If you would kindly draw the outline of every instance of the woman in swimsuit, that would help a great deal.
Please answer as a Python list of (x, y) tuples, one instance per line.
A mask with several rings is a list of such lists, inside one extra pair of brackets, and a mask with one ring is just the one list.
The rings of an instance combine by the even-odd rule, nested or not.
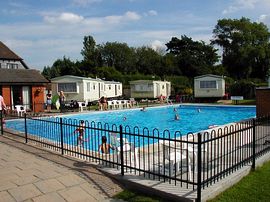
[(111, 145), (107, 143), (107, 139), (106, 136), (102, 136), (102, 143), (99, 147), (99, 151), (104, 154), (109, 154), (110, 153), (110, 149), (114, 150), (114, 147)]

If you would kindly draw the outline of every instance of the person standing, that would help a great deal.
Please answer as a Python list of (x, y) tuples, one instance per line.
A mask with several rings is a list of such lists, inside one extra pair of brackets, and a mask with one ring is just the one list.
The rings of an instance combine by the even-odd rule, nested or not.
[(1, 121), (4, 125), (5, 122), (3, 116), (4, 112), (3, 114), (4, 111), (4, 109), (5, 111), (7, 107), (6, 106), (5, 101), (4, 103), (4, 99), (0, 94), (0, 112), (2, 115), (2, 120)]
[(78, 128), (75, 129), (74, 134), (78, 132), (79, 134), (77, 140), (77, 146), (83, 146), (84, 141), (85, 142), (84, 138), (84, 134), (85, 128), (84, 120), (80, 120), (80, 124)]
[(47, 100), (46, 105), (47, 103), (47, 108), (48, 112), (51, 112), (52, 96), (52, 95), (50, 91), (49, 91), (47, 95), (46, 94)]
[(100, 146), (99, 147), (99, 151), (104, 154), (108, 154), (110, 153), (110, 149), (114, 150), (114, 147), (110, 144), (107, 143), (107, 139), (106, 136), (102, 136), (102, 142)]
[(65, 103), (65, 96), (63, 91), (60, 91), (59, 99), (60, 107), (60, 112), (63, 112), (64, 111)]

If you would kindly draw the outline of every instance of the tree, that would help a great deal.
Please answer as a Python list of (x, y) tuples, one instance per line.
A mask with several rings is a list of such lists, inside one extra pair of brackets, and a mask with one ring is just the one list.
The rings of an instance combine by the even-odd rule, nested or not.
[(97, 47), (96, 48), (96, 43), (93, 37), (91, 36), (84, 36), (83, 46), (83, 50), (82, 48), (81, 53), (84, 59), (83, 59), (90, 67), (94, 67), (98, 66), (100, 61), (98, 60), (99, 56), (99, 53)]
[(136, 48), (136, 68), (139, 73), (153, 75), (160, 75), (158, 76), (164, 75), (164, 72), (161, 71), (162, 65), (162, 56), (157, 52), (151, 48), (143, 46), (143, 47)]
[(211, 45), (204, 44), (206, 43), (202, 41), (193, 41), (192, 38), (188, 38), (187, 36), (181, 36), (181, 40), (175, 37), (172, 38), (171, 41), (166, 44), (167, 48), (167, 51), (176, 56), (177, 63), (178, 67), (180, 70), (185, 76), (192, 77), (202, 74), (208, 73), (209, 72), (209, 68), (215, 64), (218, 60), (218, 56), (216, 52), (218, 50), (214, 49)]
[(266, 26), (262, 23), (250, 22), (250, 20), (246, 18), (241, 18), (240, 20), (236, 19), (225, 19), (219, 20), (213, 31), (214, 37), (212, 44), (220, 45), (223, 49), (223, 58), (222, 62), (223, 66), (227, 68), (228, 73), (234, 78), (241, 79), (243, 78), (256, 77), (264, 79), (266, 73), (269, 68), (269, 40), (270, 34)]
[(104, 44), (99, 46), (99, 50), (104, 65), (110, 67), (115, 67), (115, 69), (121, 72), (128, 72), (126, 73), (134, 72), (134, 49), (129, 47), (126, 43), (110, 42), (108, 42)]
[(80, 75), (81, 73), (79, 69), (77, 67), (74, 62), (72, 62), (68, 57), (67, 59), (64, 55), (63, 59), (58, 59), (53, 63), (52, 67), (44, 67), (43, 72), (42, 70), (42, 75), (43, 75), (48, 79), (49, 79), (60, 76), (67, 75)]

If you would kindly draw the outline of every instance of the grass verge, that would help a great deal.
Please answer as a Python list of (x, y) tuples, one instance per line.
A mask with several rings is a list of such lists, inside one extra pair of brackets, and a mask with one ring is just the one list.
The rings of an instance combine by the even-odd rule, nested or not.
[(128, 191), (130, 190), (125, 190), (115, 196), (114, 198), (119, 199), (121, 199), (125, 201), (132, 202), (163, 202), (163, 200), (162, 200), (157, 197), (147, 196), (136, 192)]
[(230, 201), (245, 202), (251, 202), (258, 201), (263, 202), (270, 201), (270, 161), (266, 163), (261, 167), (256, 169), (256, 171), (252, 171), (249, 175), (245, 177), (238, 183), (219, 195), (215, 198), (211, 200), (208, 201), (211, 202), (226, 202)]
[[(238, 183), (219, 195), (215, 198), (208, 201), (209, 202), (255, 202), (253, 201), (260, 202), (268, 202), (270, 198), (270, 161), (266, 163), (261, 167), (256, 169), (256, 171), (252, 171), (249, 175), (245, 177)], [(138, 193), (127, 190), (124, 191), (115, 196), (114, 198), (123, 200), (129, 202), (161, 202), (165, 201), (157, 197), (148, 196)]]

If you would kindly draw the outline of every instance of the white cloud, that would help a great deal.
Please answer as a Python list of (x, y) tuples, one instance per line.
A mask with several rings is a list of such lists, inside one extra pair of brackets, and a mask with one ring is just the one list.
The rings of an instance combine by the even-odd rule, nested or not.
[(158, 51), (166, 49), (166, 47), (164, 43), (159, 40), (154, 40), (151, 44), (151, 48), (156, 51)]
[(264, 14), (260, 15), (258, 22), (261, 22), (268, 25), (269, 27), (270, 25), (270, 15), (269, 15)]
[(134, 20), (135, 21), (140, 19), (142, 17), (140, 15), (135, 12), (129, 11), (127, 11), (123, 17), (128, 20)]
[(113, 24), (119, 24), (123, 22), (140, 20), (141, 16), (135, 12), (129, 11), (128, 11), (123, 15), (114, 15), (102, 17), (86, 18), (82, 16), (72, 13), (62, 13), (58, 14), (54, 13), (45, 13), (41, 14), (44, 16), (43, 18), (45, 22), (52, 24), (58, 24), (62, 23), (71, 24), (78, 24), (80, 23), (86, 25), (91, 25), (99, 27), (101, 26), (105, 26)]
[(44, 21), (50, 23), (54, 24), (59, 23), (63, 23), (61, 22), (68, 23), (72, 23), (70, 24), (82, 22), (84, 19), (84, 17), (82, 16), (71, 13), (61, 13), (61, 14), (54, 16), (44, 16)]
[(266, 5), (264, 6), (269, 6), (269, 0), (236, 0), (226, 9), (224, 9), (222, 13), (225, 14), (233, 13), (238, 11), (241, 10), (252, 10), (259, 6)]
[(150, 10), (146, 13), (151, 16), (156, 16), (158, 14), (157, 11), (153, 10)]
[(102, 0), (73, 0), (73, 4), (75, 5), (84, 7), (90, 4), (102, 2)]

